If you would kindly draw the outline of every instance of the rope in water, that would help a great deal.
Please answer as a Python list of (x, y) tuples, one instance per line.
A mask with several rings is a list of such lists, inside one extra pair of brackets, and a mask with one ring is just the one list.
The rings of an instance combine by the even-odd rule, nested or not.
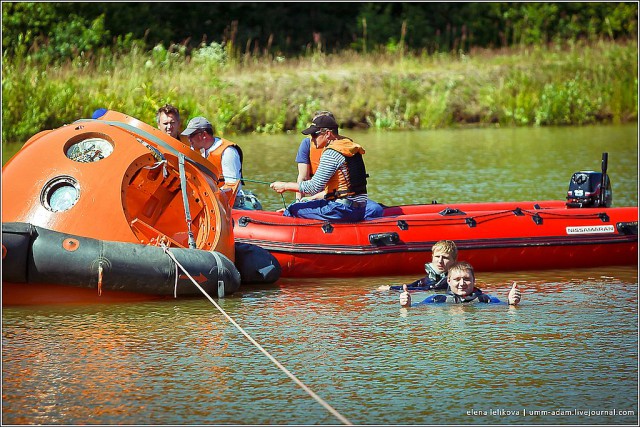
[(164, 251), (185, 274), (191, 281), (216, 308), (254, 345), (290, 378), (314, 399), (345, 425), (353, 425), (350, 421), (343, 416), (308, 387), (293, 374), (271, 355), (257, 342), (220, 307), (213, 299), (193, 278), (189, 273), (179, 262), (171, 252), (169, 252), (168, 247), (163, 244), (162, 247)]

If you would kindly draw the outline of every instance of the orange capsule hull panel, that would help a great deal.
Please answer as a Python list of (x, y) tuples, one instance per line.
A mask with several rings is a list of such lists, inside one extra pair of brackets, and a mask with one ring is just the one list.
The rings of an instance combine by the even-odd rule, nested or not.
[(234, 250), (231, 211), (229, 204), (230, 195), (219, 191), (215, 167), (180, 141), (176, 140), (148, 125), (123, 114), (109, 111), (101, 120), (82, 120), (51, 131), (43, 131), (31, 138), (15, 156), (3, 167), (2, 194), (2, 214), (4, 222), (22, 222), (61, 232), (103, 240), (158, 245), (162, 243), (177, 247), (188, 247), (189, 236), (183, 199), (179, 157), (183, 157), (188, 205), (192, 215), (191, 230), (198, 249), (217, 251), (234, 260)]

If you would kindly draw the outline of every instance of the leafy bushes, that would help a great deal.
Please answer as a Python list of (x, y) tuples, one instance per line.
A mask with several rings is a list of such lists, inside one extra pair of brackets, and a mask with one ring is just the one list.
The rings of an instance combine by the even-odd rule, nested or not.
[(365, 55), (348, 52), (337, 55), (314, 54), (310, 57), (284, 61), (265, 58), (254, 61), (230, 57), (223, 46), (202, 45), (202, 52), (188, 57), (180, 45), (146, 51), (136, 44), (125, 54), (115, 55), (105, 52), (88, 59), (79, 58), (62, 65), (38, 64), (20, 60), (3, 61), (3, 141), (19, 142), (44, 129), (51, 129), (90, 115), (97, 108), (103, 107), (121, 111), (153, 125), (158, 107), (168, 102), (179, 107), (183, 121), (197, 115), (207, 116), (221, 133), (228, 135), (237, 132), (275, 133), (301, 130), (307, 125), (314, 111), (322, 109), (332, 110), (344, 128), (365, 127), (392, 129), (438, 128), (459, 125), (490, 126), (573, 125), (607, 122), (620, 122), (637, 119), (637, 43), (600, 42), (595, 44), (576, 44), (494, 51), (473, 51), (466, 54), (408, 55), (372, 53)]

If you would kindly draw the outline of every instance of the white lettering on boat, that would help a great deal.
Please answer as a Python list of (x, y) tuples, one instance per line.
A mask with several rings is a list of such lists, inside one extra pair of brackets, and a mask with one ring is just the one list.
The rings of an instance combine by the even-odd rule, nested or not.
[(566, 231), (568, 235), (575, 234), (581, 234), (604, 233), (614, 233), (615, 229), (613, 225), (600, 225), (596, 226), (584, 226), (570, 227), (566, 227)]

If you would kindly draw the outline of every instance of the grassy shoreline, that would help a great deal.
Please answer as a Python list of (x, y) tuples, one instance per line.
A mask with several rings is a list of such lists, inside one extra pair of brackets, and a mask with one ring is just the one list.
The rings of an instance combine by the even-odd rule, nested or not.
[(228, 57), (224, 50), (207, 49), (190, 58), (178, 50), (131, 51), (127, 55), (76, 60), (61, 67), (31, 64), (26, 60), (3, 61), (3, 141), (25, 141), (40, 130), (54, 128), (91, 114), (95, 108), (106, 107), (126, 113), (146, 122), (153, 123), (156, 109), (167, 102), (177, 105), (184, 119), (198, 115), (208, 116), (220, 134), (249, 133), (276, 133), (301, 130), (316, 109), (333, 110), (344, 128), (409, 129), (432, 129), (456, 126), (546, 126), (628, 122), (637, 120), (638, 64), (637, 41), (623, 43), (603, 42), (583, 44), (524, 47), (505, 50), (475, 50), (465, 53), (418, 56), (407, 54), (361, 54), (350, 52), (334, 55), (316, 54), (294, 59), (266, 57)]

